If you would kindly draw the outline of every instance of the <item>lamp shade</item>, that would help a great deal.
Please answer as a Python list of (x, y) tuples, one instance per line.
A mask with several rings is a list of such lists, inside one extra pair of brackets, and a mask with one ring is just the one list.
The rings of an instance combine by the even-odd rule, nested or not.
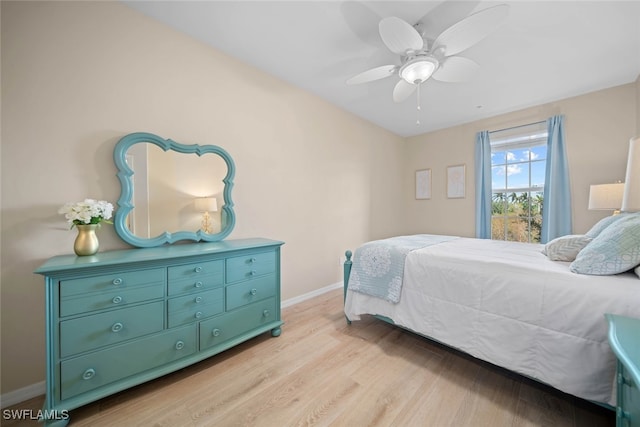
[(640, 137), (630, 139), (627, 167), (625, 183), (621, 209), (622, 211), (633, 212), (640, 211)]
[(616, 210), (621, 208), (624, 188), (624, 183), (615, 183), (613, 184), (609, 184), (591, 185), (590, 188), (588, 210)]
[(195, 207), (196, 211), (201, 212), (217, 212), (217, 201), (215, 197), (201, 197), (195, 199)]

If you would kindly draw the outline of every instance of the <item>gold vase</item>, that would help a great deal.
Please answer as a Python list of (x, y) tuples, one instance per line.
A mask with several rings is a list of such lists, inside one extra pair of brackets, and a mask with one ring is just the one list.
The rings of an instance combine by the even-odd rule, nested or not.
[(96, 254), (99, 248), (99, 243), (96, 231), (100, 224), (84, 224), (82, 225), (76, 225), (78, 233), (74, 243), (74, 252), (79, 256), (88, 256)]

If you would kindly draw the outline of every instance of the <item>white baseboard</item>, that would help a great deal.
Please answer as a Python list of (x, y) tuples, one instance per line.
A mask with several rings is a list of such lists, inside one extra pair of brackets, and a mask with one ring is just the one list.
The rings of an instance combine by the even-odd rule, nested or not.
[[(2, 409), (36, 397), (45, 394), (45, 382), (44, 381), (27, 386), (23, 388), (0, 395), (0, 408)], [(338, 282), (310, 292), (281, 302), (281, 308), (283, 308), (291, 306), (336, 289), (342, 288), (343, 286), (342, 282)]]
[(285, 308), (299, 303), (331, 291), (337, 289), (344, 287), (341, 281), (336, 283), (332, 284), (299, 296), (292, 298), (286, 300), (281, 302), (281, 308)]
[(0, 408), (4, 409), (5, 408), (19, 403), (45, 394), (45, 382), (43, 381), (38, 383), (27, 386), (23, 388), (6, 393), (0, 396)]

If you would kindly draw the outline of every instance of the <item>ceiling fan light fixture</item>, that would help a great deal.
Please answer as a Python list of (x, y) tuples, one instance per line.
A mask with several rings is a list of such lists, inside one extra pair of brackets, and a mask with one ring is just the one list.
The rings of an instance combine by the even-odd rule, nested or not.
[(424, 57), (418, 57), (408, 61), (400, 68), (399, 73), (400, 77), (409, 83), (418, 85), (424, 82), (431, 76), (438, 66), (438, 61), (434, 58), (426, 56)]

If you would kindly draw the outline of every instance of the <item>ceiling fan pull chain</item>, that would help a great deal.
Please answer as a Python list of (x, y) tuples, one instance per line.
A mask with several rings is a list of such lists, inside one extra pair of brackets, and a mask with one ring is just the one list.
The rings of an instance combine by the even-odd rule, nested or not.
[(416, 114), (417, 118), (416, 122), (416, 126), (419, 126), (420, 124), (420, 113), (421, 109), (420, 102), (420, 90), (421, 84), (418, 84), (417, 87), (417, 109)]

